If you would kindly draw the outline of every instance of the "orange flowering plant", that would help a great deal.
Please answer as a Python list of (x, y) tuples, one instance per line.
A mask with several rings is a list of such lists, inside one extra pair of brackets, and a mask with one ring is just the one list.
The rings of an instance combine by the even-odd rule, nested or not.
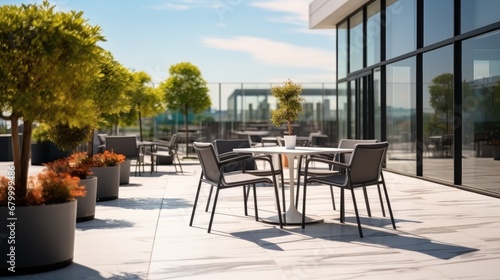
[(92, 173), (91, 168), (93, 164), (91, 159), (89, 159), (86, 152), (81, 152), (79, 153), (75, 153), (66, 158), (57, 160), (46, 164), (44, 164), (48, 169), (53, 171), (57, 173), (66, 173), (81, 179), (87, 179)]
[[(79, 185), (80, 179), (67, 173), (57, 173), (53, 170), (45, 169), (42, 172), (35, 176), (29, 176), (28, 183), (27, 194), (23, 201), (16, 201), (16, 205), (24, 205), (31, 206), (53, 204), (63, 203), (71, 201), (78, 197), (82, 197), (86, 195), (85, 187)], [(9, 185), (11, 180), (5, 177), (0, 177), (0, 206), (8, 206), (8, 199)]]
[(122, 154), (118, 154), (107, 150), (102, 153), (96, 154), (92, 157), (92, 166), (97, 167), (111, 166), (115, 166), (125, 161), (126, 157)]

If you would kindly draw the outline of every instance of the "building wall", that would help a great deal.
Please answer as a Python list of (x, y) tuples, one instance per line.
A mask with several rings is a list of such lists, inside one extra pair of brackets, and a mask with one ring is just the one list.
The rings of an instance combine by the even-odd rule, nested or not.
[[(332, 14), (344, 14), (348, 16), (330, 21), (331, 28), (337, 30), (337, 89), (338, 137), (373, 137), (390, 142), (387, 164), (388, 169), (403, 173), (437, 180), (500, 196), (500, 160), (494, 160), (494, 152), (500, 147), (500, 18), (498, 14), (500, 1), (479, 0), (390, 0), (358, 1), (359, 6), (353, 7), (347, 0), (328, 16), (321, 12), (321, 6), (331, 9), (330, 1), (314, 1), (314, 13), (326, 19), (333, 19)], [(313, 27), (324, 28), (328, 21), (315, 19), (309, 24)], [(366, 124), (359, 119), (374, 119)], [(360, 91), (370, 94), (364, 96)], [(367, 124), (374, 127), (366, 129)]]

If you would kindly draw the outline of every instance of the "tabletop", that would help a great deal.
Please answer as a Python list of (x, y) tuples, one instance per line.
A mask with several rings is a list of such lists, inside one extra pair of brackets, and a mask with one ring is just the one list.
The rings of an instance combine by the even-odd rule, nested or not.
[(349, 153), (353, 151), (353, 149), (338, 148), (326, 147), (306, 147), (298, 146), (293, 149), (286, 149), (285, 147), (277, 146), (272, 147), (259, 147), (243, 148), (239, 148), (233, 149), (234, 152), (241, 153), (259, 153), (274, 154), (299, 155), (305, 155), (324, 154), (345, 153)]

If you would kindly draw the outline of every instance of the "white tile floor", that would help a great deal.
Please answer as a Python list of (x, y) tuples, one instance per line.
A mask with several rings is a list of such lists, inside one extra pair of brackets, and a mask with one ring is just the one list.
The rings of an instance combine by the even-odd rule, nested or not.
[[(77, 224), (74, 263), (68, 267), (45, 273), (15, 277), (10, 279), (236, 279), (240, 280), (249, 279), (500, 279), (500, 203), (497, 199), (386, 172), (386, 179), (398, 230), (392, 229), (389, 217), (382, 217), (376, 189), (369, 189), (373, 217), (367, 217), (361, 193), (358, 198), (365, 238), (359, 238), (355, 222), (350, 195), (346, 195), (347, 223), (339, 224), (339, 211), (333, 211), (327, 186), (316, 186), (308, 189), (308, 214), (324, 218), (324, 223), (307, 225), (305, 230), (296, 225), (280, 229), (276, 226), (254, 221), (252, 205), (249, 210), (250, 216), (244, 216), (241, 189), (222, 190), (211, 234), (206, 233), (210, 214), (204, 212), (209, 186), (204, 186), (193, 228), (188, 226), (195, 192), (200, 173), (200, 165), (184, 161), (185, 175), (175, 174), (173, 166), (160, 166), (160, 173), (138, 177), (131, 177), (130, 184), (120, 187), (120, 199), (98, 203), (95, 219)], [(260, 217), (275, 215), (272, 188), (258, 187)]]

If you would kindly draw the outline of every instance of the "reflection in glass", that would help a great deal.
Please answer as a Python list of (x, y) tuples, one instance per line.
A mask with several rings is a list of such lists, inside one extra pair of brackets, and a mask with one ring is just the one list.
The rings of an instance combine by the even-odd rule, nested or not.
[(416, 7), (415, 0), (386, 0), (386, 22), (387, 20), (386, 29), (386, 59), (390, 59), (407, 53), (416, 50)]
[(495, 32), (463, 41), (462, 55), (463, 75), (462, 94), (463, 110), (462, 108), (463, 146), (462, 161), (463, 167), (462, 184), (490, 191), (500, 193), (500, 176), (498, 172), (498, 163), (500, 159), (500, 52), (498, 48), (500, 44), (500, 32)]
[(367, 6), (367, 29), (366, 33), (367, 55), (367, 66), (369, 66), (380, 62), (381, 31), (380, 26), (381, 21), (380, 14), (380, 1), (378, 0)]
[(348, 58), (347, 53), (347, 49), (348, 44), (347, 39), (347, 22), (343, 22), (345, 23), (340, 24), (338, 28), (337, 29), (337, 38), (338, 36), (337, 45), (338, 58), (337, 63), (337, 69), (338, 79), (346, 78), (347, 74), (347, 62)]
[(453, 71), (453, 50), (452, 46), (448, 46), (423, 54), (423, 139), (424, 155), (423, 164), (424, 176), (436, 178), (453, 183), (453, 134), (454, 126), (453, 101), (454, 89), (453, 84), (454, 80)]
[(347, 82), (343, 82), (338, 84), (337, 90), (338, 94), (338, 133), (339, 131), (338, 139), (347, 138), (348, 138), (348, 119), (347, 115), (348, 111), (347, 96)]
[(387, 140), (390, 144), (388, 154), (388, 160), (387, 164), (388, 168), (414, 175), (416, 174), (416, 153), (415, 149), (416, 121), (415, 75), (416, 70), (415, 61), (413, 57), (391, 64), (386, 67), (387, 77)]
[(453, 19), (454, 13), (453, 4), (454, 0), (424, 0), (424, 44), (425, 46), (453, 37), (453, 26), (454, 22)]
[(464, 33), (493, 23), (498, 22), (499, 18), (500, 1), (496, 0), (461, 0), (461, 33)]
[(382, 138), (382, 125), (381, 102), (381, 75), (380, 68), (378, 68), (374, 70), (373, 79), (374, 89), (373, 87), (374, 99), (374, 126), (375, 124), (374, 133), (375, 139), (381, 140)]
[(363, 66), (363, 12), (361, 11), (354, 15), (350, 18), (350, 22), (349, 53), (350, 61), (349, 68), (350, 66), (349, 72), (351, 73), (361, 69)]

